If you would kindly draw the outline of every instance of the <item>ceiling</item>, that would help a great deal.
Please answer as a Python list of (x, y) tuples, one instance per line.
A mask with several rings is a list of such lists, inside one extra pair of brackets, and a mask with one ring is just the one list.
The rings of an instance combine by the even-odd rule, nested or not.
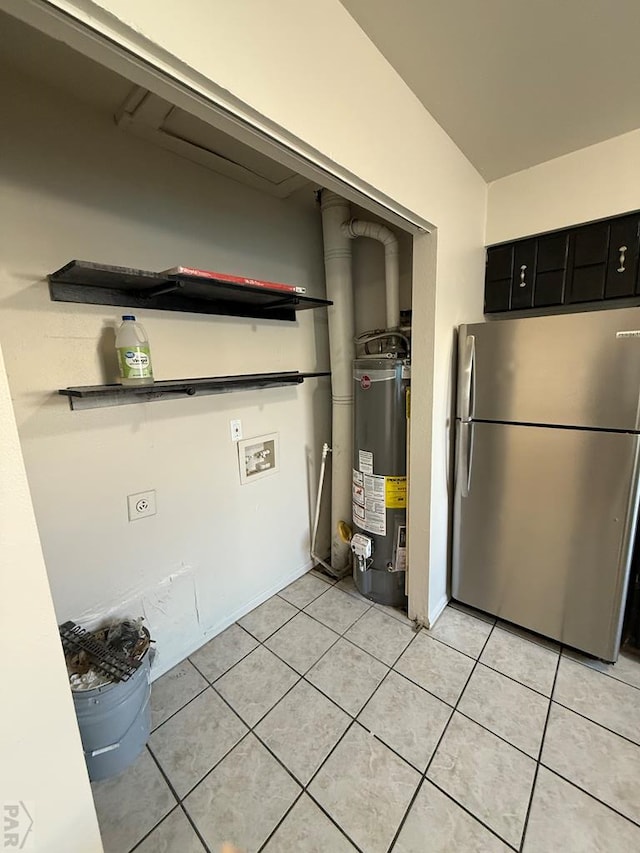
[(342, 0), (343, 5), (443, 128), (485, 178), (489, 181), (640, 127), (640, 0), (393, 0)]

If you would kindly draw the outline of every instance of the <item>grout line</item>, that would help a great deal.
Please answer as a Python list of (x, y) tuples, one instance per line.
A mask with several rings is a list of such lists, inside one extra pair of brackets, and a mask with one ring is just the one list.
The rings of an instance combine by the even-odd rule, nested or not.
[[(198, 828), (185, 808), (183, 804), (183, 800), (178, 795), (168, 776), (163, 769), (160, 763), (149, 747), (147, 747), (148, 751), (174, 797), (177, 801), (177, 807), (182, 810), (202, 844), (206, 853), (211, 853), (210, 849)], [(151, 832), (155, 831), (162, 821), (156, 824)], [(173, 809), (168, 813), (170, 814), (176, 809)], [(167, 816), (161, 820), (164, 820)]]
[[(355, 723), (366, 732), (373, 735), (383, 746), (391, 751), (401, 760), (417, 773), (422, 772), (416, 768), (406, 759), (390, 747), (374, 734), (369, 731), (357, 718), (364, 708), (373, 697), (391, 671), (392, 671), (390, 666), (379, 660), (387, 669), (385, 675), (366, 702), (359, 710), (355, 716), (347, 711), (318, 687), (303, 676), (299, 680), (290, 690), (302, 681), (319, 691), (319, 692), (342, 712), (346, 714), (350, 718), (349, 723), (345, 730), (324, 758), (307, 783), (303, 787), (303, 791), (307, 793), (312, 800), (325, 815), (339, 830), (357, 850), (361, 850), (349, 836), (346, 832), (313, 796), (308, 790), (313, 781), (350, 730)], [(254, 735), (294, 779), (298, 785), (302, 784), (289, 770), (278, 757), (262, 739), (258, 733), (251, 729)], [(339, 635), (335, 642), (332, 644), (331, 648), (342, 638), (355, 647), (360, 649), (343, 635), (372, 608), (369, 608), (359, 616), (352, 625), (347, 628), (343, 634)], [(299, 798), (299, 796), (288, 810), (269, 837), (270, 838), (287, 816)], [(419, 632), (416, 632), (407, 645), (397, 657), (394, 663), (396, 663), (409, 646), (412, 643)], [(259, 722), (260, 722), (286, 697), (282, 696), (276, 703)], [(329, 649), (318, 659), (320, 660), (331, 650)], [(263, 847), (267, 844), (269, 839), (264, 843)], [(370, 654), (365, 650), (360, 650), (364, 652)], [(315, 666), (314, 664), (307, 672)]]
[[(395, 750), (364, 725), (359, 718), (374, 698), (391, 673), (399, 677), (404, 678), (410, 683), (424, 691), (424, 688), (407, 678), (397, 671), (394, 668), (407, 649), (411, 646), (415, 639), (416, 634), (409, 642), (405, 648), (397, 657), (392, 665), (384, 664), (388, 669), (387, 673), (383, 677), (367, 700), (354, 717), (360, 725), (376, 737), (382, 743), (390, 749), (395, 752)], [(415, 767), (408, 760), (397, 754), (412, 767)], [(433, 694), (423, 691), (434, 698), (440, 699)]]
[(445, 705), (452, 710), (454, 709), (454, 705), (453, 705), (442, 698), (413, 679), (409, 676), (399, 670), (392, 668), (393, 672), (409, 681), (413, 685), (419, 688), (429, 695)]
[(265, 644), (265, 648), (269, 651), (281, 661), (291, 668), (303, 678), (337, 643), (341, 639), (341, 635), (336, 635), (335, 639), (331, 643), (321, 654), (319, 658), (315, 661), (301, 673), (289, 662), (273, 649)]
[[(459, 704), (476, 669), (480, 665), (489, 669), (532, 691), (548, 700), (548, 705), (543, 734), (537, 759), (533, 759), (536, 763), (535, 771), (519, 848), (521, 850), (524, 844), (540, 766), (544, 767), (604, 806), (634, 825), (639, 825), (632, 819), (621, 813), (616, 809), (546, 765), (542, 763), (541, 758), (551, 711), (551, 707), (553, 702), (588, 721), (638, 747), (639, 745), (623, 735), (559, 702), (512, 677), (507, 675), (479, 660), (496, 627), (503, 631), (552, 652), (556, 653), (554, 649), (549, 649), (540, 643), (522, 636), (495, 622), (490, 626), (490, 630), (479, 654), (476, 659), (425, 631), (425, 636), (429, 637), (474, 661), (472, 669), (454, 706), (452, 706), (395, 668), (401, 658), (422, 631), (416, 631), (407, 644), (395, 659), (394, 663), (390, 665), (350, 639), (346, 635), (366, 614), (376, 607), (375, 603), (364, 601), (344, 590), (339, 591), (362, 604), (368, 605), (364, 611), (341, 633), (326, 625), (303, 608), (283, 599), (288, 604), (296, 610), (294, 614), (263, 640), (258, 639), (239, 623), (234, 623), (251, 636), (257, 643), (256, 647), (249, 652), (213, 681), (210, 681), (191, 659), (187, 658), (196, 671), (205, 678), (207, 685), (181, 707), (155, 728), (153, 732), (157, 732), (163, 725), (175, 716), (189, 704), (200, 696), (211, 686), (216, 693), (248, 730), (190, 790), (181, 800), (178, 796), (155, 756), (148, 746), (149, 752), (158, 767), (172, 794), (185, 813), (194, 830), (206, 849), (208, 849), (197, 828), (191, 819), (183, 804), (185, 798), (189, 796), (245, 738), (252, 734), (302, 790), (291, 804), (284, 815), (270, 833), (260, 849), (264, 849), (295, 806), (306, 793), (322, 812), (353, 845), (354, 843), (344, 830), (313, 796), (307, 790), (333, 753), (340, 745), (355, 723), (364, 731), (374, 736), (376, 740), (416, 772), (421, 773), (421, 778), (392, 840), (389, 850), (396, 843), (409, 814), (418, 795), (427, 781), (478, 822), (503, 843), (513, 850), (518, 850), (500, 837), (497, 832), (487, 825), (436, 783), (426, 777), (435, 756), (439, 749), (456, 711), (463, 717), (470, 720), (527, 757), (533, 757), (504, 738), (458, 709)], [(314, 772), (306, 786), (302, 784), (254, 730), (270, 714), (302, 680), (317, 690), (329, 701), (349, 717), (349, 722), (345, 730)], [(433, 750), (426, 768), (423, 772), (400, 754), (364, 725), (359, 718), (366, 708), (370, 704), (377, 692), (388, 678), (391, 671), (398, 675), (436, 699), (441, 702), (451, 710), (449, 717)], [(268, 650), (280, 661), (290, 668), (296, 675), (296, 680), (267, 712), (260, 717), (253, 726), (249, 726), (227, 700), (219, 692), (215, 687), (215, 683), (261, 646)], [(364, 704), (355, 714), (346, 711), (330, 696), (306, 677), (309, 673), (334, 647), (341, 638), (386, 667), (386, 672)], [(275, 652), (265, 645), (280, 629), (285, 627), (299, 613), (303, 613), (320, 625), (336, 634), (336, 638), (332, 643), (308, 669), (302, 674), (296, 670)], [(576, 660), (564, 654), (565, 647), (561, 646), (557, 654), (552, 693), (554, 692), (561, 659), (564, 657), (573, 662), (591, 669), (598, 673), (627, 686), (637, 689), (632, 685), (606, 673), (592, 667), (580, 660)], [(179, 806), (175, 805), (135, 846), (136, 848)], [(327, 588), (304, 606), (308, 607), (333, 587), (337, 589), (337, 580), (334, 584), (328, 583)], [(463, 610), (458, 610), (486, 625), (490, 623)], [(404, 620), (396, 619), (399, 624), (405, 624)], [(387, 613), (390, 619), (394, 617)]]
[[(209, 689), (211, 685), (208, 681), (205, 687), (204, 687), (196, 694), (188, 700), (175, 711), (171, 713), (168, 717), (151, 729), (149, 737), (160, 730), (161, 728), (181, 711)], [(198, 669), (198, 673), (201, 675)]]
[[(483, 650), (486, 643), (486, 639), (483, 643), (482, 648), (477, 657), (475, 658), (471, 655), (465, 652), (463, 652), (458, 648), (431, 634), (430, 629), (422, 628), (416, 633), (420, 634), (424, 633), (424, 636), (444, 646), (457, 652), (467, 658), (475, 661), (479, 660), (479, 657)], [(488, 636), (491, 635), (493, 628), (491, 629)]]
[[(209, 686), (213, 686), (216, 682), (225, 675), (232, 669), (244, 660), (254, 651), (259, 647), (261, 641), (256, 641), (257, 645), (235, 662), (222, 673), (212, 680), (207, 677), (203, 670), (199, 668), (197, 664), (189, 658), (188, 659), (191, 664), (208, 683)], [(249, 634), (252, 640), (255, 640), (254, 636)]]
[[(425, 692), (442, 702), (450, 708), (452, 708), (452, 712), (444, 728), (441, 736), (433, 751), (426, 770), (423, 772), (418, 768), (417, 768), (409, 761), (401, 755), (394, 749), (386, 743), (373, 732), (370, 732), (375, 738), (401, 760), (413, 769), (422, 774), (424, 780), (425, 778), (432, 760), (436, 752), (452, 718), (453, 718), (453, 711), (457, 711), (462, 716), (470, 720), (488, 732), (529, 758), (536, 761), (536, 772), (532, 786), (532, 791), (530, 795), (529, 807), (523, 831), (522, 844), (524, 841), (524, 834), (526, 830), (526, 824), (527, 826), (529, 812), (535, 787), (535, 782), (537, 775), (537, 766), (539, 763), (539, 759), (537, 760), (523, 750), (522, 750), (514, 744), (486, 727), (458, 709), (457, 707), (475, 670), (478, 665), (486, 666), (485, 664), (481, 664), (479, 659), (484, 649), (484, 645), (486, 645), (493, 630), (493, 627), (492, 629), (487, 637), (478, 657), (475, 661), (474, 666), (457, 701), (455, 706), (452, 707), (449, 703), (444, 702), (441, 698), (432, 693), (406, 676), (394, 669), (395, 666), (404, 653), (414, 641), (419, 632), (416, 632), (407, 645), (397, 657), (391, 667), (383, 661), (381, 661), (373, 655), (370, 655), (375, 659), (387, 667), (387, 672), (360, 710), (354, 715), (349, 712), (347, 712), (334, 700), (304, 676), (313, 668), (314, 664), (309, 668), (305, 674), (301, 675), (299, 673), (295, 673), (300, 676), (293, 686), (287, 690), (285, 694), (276, 702), (274, 706), (261, 717), (255, 724), (255, 726), (249, 729), (259, 741), (269, 752), (274, 758), (293, 779), (298, 785), (302, 784), (300, 782), (283, 763), (272, 751), (269, 747), (259, 736), (253, 729), (258, 726), (272, 710), (274, 710), (277, 706), (294, 688), (302, 680), (316, 689), (339, 709), (343, 712), (348, 714), (351, 719), (351, 722), (343, 734), (338, 740), (332, 749), (323, 760), (311, 779), (308, 784), (312, 784), (311, 783), (317, 774), (322, 768), (332, 753), (342, 740), (346, 734), (352, 727), (353, 722), (357, 722), (365, 731), (370, 731), (358, 718), (367, 706), (372, 700), (377, 692), (388, 677), (390, 672), (392, 671), (401, 677), (406, 678), (411, 683), (420, 689), (425, 690)], [(448, 797), (471, 816), (475, 820), (482, 824), (485, 828), (502, 841), (506, 843), (498, 834), (475, 815), (460, 803), (459, 803), (445, 791), (442, 792), (448, 796)], [(357, 623), (369, 610), (367, 610), (358, 617), (355, 622), (340, 635), (339, 634), (331, 647), (325, 651), (318, 660), (322, 659), (338, 641), (342, 637), (348, 642), (360, 649), (357, 645), (347, 638), (345, 635), (353, 625)], [(394, 838), (394, 844), (403, 825), (414, 801), (423, 784), (421, 780), (418, 786), (402, 822)], [(550, 697), (536, 691), (534, 692), (542, 696), (549, 702), (549, 706), (548, 706), (544, 732), (546, 733), (546, 728), (548, 721), (551, 705)], [(285, 815), (271, 834), (272, 836), (276, 830), (284, 820), (299, 798), (298, 796)], [(338, 826), (328, 813), (327, 814), (318, 802), (317, 804), (327, 816), (340, 830), (346, 837), (348, 837), (342, 828)], [(558, 658), (556, 662), (556, 671), (555, 676), (557, 675), (557, 671), (559, 667), (560, 657), (560, 653), (558, 653)], [(515, 679), (509, 679), (511, 680), (527, 689), (531, 689), (527, 685), (523, 685)], [(221, 697), (236, 715), (239, 716), (233, 707)], [(542, 744), (544, 741), (544, 734), (543, 737), (538, 755), (541, 756)], [(440, 790), (439, 786), (430, 779), (428, 781)], [(605, 803), (603, 804), (613, 811), (617, 811)], [(585, 791), (586, 794), (597, 800), (597, 798)], [(271, 652), (280, 660), (282, 660), (275, 652)], [(361, 650), (368, 654), (372, 654), (365, 649), (361, 649)], [(603, 726), (602, 725), (601, 727), (608, 731), (612, 731)], [(631, 820), (623, 815), (621, 815), (624, 819)], [(571, 784), (575, 784), (569, 780), (565, 780)], [(303, 790), (306, 790), (307, 786), (303, 786)], [(246, 725), (245, 720), (241, 721)], [(555, 678), (554, 676), (554, 687), (555, 685)], [(283, 659), (283, 663), (287, 663)], [(490, 666), (486, 668), (492, 669)], [(498, 674), (504, 675), (502, 672)], [(228, 751), (225, 756), (229, 754)], [(585, 717), (586, 720), (590, 719)], [(353, 843), (352, 839), (349, 840)], [(561, 704), (560, 702), (555, 704)], [(570, 708), (568, 710), (573, 711)], [(630, 741), (628, 742), (632, 743), (634, 742)], [(196, 783), (200, 785), (200, 782)], [(235, 748), (236, 744), (232, 749)], [(580, 787), (576, 785), (575, 787)], [(465, 653), (460, 652), (461, 654)], [(467, 657), (471, 656), (466, 655)], [(595, 723), (596, 725), (600, 724)], [(613, 732), (614, 734), (618, 733)], [(321, 624), (325, 623), (318, 623)]]
[[(388, 667), (393, 667), (414, 639), (414, 637), (410, 638), (400, 652), (400, 653), (396, 655), (391, 664), (383, 660), (363, 645), (360, 645), (356, 640), (349, 637), (347, 635), (351, 629), (349, 629), (344, 636), (344, 639), (368, 654), (376, 660)], [(351, 627), (353, 628), (357, 623), (357, 622)]]
[(260, 738), (258, 734), (254, 733), (254, 735), (259, 741), (288, 773), (293, 776), (296, 783), (302, 789), (299, 795), (287, 810), (285, 814), (270, 834), (259, 850), (263, 849), (280, 826), (284, 821), (300, 798), (306, 793), (314, 803), (325, 815), (356, 848), (359, 852), (360, 849), (347, 834), (345, 831), (313, 796), (308, 789), (324, 765), (353, 726), (355, 722), (352, 718), (345, 730), (318, 767), (314, 772), (309, 780), (306, 784), (301, 783), (286, 767), (282, 762)]
[[(461, 691), (450, 715), (436, 744), (422, 776), (423, 780), (428, 778), (426, 777), (435, 756), (445, 736), (451, 722), (454, 717), (457, 707), (478, 664), (479, 658), (484, 650), (493, 632), (495, 626), (492, 626), (487, 636), (478, 656)], [(389, 847), (388, 850), (392, 849), (398, 838), (407, 819), (410, 810), (417, 795), (418, 791), (416, 791), (412, 800), (405, 812)], [(423, 782), (418, 785), (418, 789), (421, 789)], [(497, 835), (494, 830), (489, 830), (495, 835)], [(478, 820), (475, 816), (473, 817)]]
[(494, 672), (527, 689), (548, 700), (551, 700), (551, 694), (547, 694), (531, 686), (508, 674), (485, 662), (478, 659), (480, 665)]
[(422, 774), (419, 781), (407, 807), (404, 813), (387, 849), (387, 853), (389, 853), (394, 847), (400, 835), (409, 814), (425, 782), (425, 778)]
[[(398, 655), (391, 665), (383, 661), (366, 649), (362, 648), (346, 636), (346, 634), (365, 614), (362, 614), (345, 633), (345, 634), (341, 635), (341, 638), (358, 650), (368, 655), (376, 661), (387, 668), (387, 671), (365, 703), (355, 715), (349, 714), (355, 719), (361, 713), (364, 708), (371, 700), (394, 667), (402, 656), (414, 641), (419, 632), (417, 632), (411, 638), (405, 647)], [(327, 653), (325, 652), (319, 660), (307, 671), (309, 672), (314, 668)], [(312, 682), (309, 682), (321, 692), (324, 692)]]
[(254, 724), (249, 724), (225, 697), (223, 694), (218, 691), (215, 687), (213, 688), (216, 693), (222, 700), (251, 732), (262, 722), (269, 713), (277, 707), (280, 703), (300, 682), (303, 678), (294, 670), (292, 670), (297, 677), (296, 680), (279, 698)]
[[(617, 676), (599, 669), (591, 664), (591, 661), (596, 662), (599, 660), (595, 658), (589, 658), (588, 661), (581, 660), (573, 655), (578, 655), (583, 654), (570, 648), (565, 655), (564, 649), (568, 647), (563, 647), (563, 651), (562, 656), (564, 659), (581, 665), (594, 672), (604, 676), (633, 689), (640, 691), (640, 686), (631, 683), (623, 680)], [(610, 666), (615, 666), (615, 664), (607, 664)], [(640, 659), (638, 663), (640, 671)]]
[(590, 723), (620, 738), (640, 750), (640, 743), (603, 724), (591, 718), (569, 706), (552, 698), (551, 703), (556, 705), (575, 714)]
[[(440, 702), (447, 706), (451, 711), (455, 711), (459, 714), (472, 722), (491, 734), (495, 737), (501, 740), (527, 757), (534, 761), (538, 760), (536, 758), (504, 737), (458, 708), (456, 702), (456, 706), (452, 705), (441, 697), (426, 688), (403, 673), (395, 669), (392, 669), (393, 672), (406, 680)], [(536, 691), (532, 691), (548, 702), (551, 702), (550, 697), (543, 694), (540, 694)], [(520, 686), (527, 688), (526, 686), (514, 679), (510, 679)], [(466, 688), (468, 681), (467, 681), (463, 690), (463, 694)], [(492, 670), (501, 675), (503, 674), (498, 671)], [(478, 665), (483, 666), (478, 659)], [(458, 701), (462, 698), (462, 694), (461, 694)], [(472, 674), (476, 667), (474, 667), (471, 674)], [(371, 700), (369, 699), (366, 704), (368, 704)]]
[[(181, 805), (193, 792), (227, 757), (237, 746), (252, 734), (260, 742), (296, 783), (298, 785), (302, 785), (294, 775), (282, 762), (271, 749), (259, 736), (254, 730), (273, 708), (290, 692), (291, 692), (301, 679), (297, 680), (278, 701), (278, 702), (257, 721), (254, 726), (250, 726), (224, 697), (213, 688), (216, 694), (239, 720), (248, 729), (214, 764), (187, 792), (181, 799), (174, 793)], [(158, 759), (154, 755), (153, 757), (160, 768), (163, 775), (168, 782), (168, 778), (160, 766)], [(172, 793), (175, 790), (171, 786)]]
[(613, 806), (596, 796), (588, 790), (562, 774), (547, 764), (540, 762), (540, 766), (547, 770), (564, 781), (580, 791), (591, 799), (599, 803), (625, 820), (635, 826), (640, 827), (640, 819), (637, 820), (626, 815)]
[[(302, 797), (313, 780), (320, 771), (330, 756), (341, 742), (347, 733), (352, 727), (355, 722), (355, 717), (340, 706), (330, 697), (325, 694), (292, 667), (279, 657), (276, 653), (271, 651), (264, 643), (279, 630), (298, 614), (304, 611), (287, 601), (287, 603), (296, 608), (297, 612), (288, 620), (271, 634), (262, 641), (258, 640), (254, 635), (238, 623), (234, 623), (256, 640), (258, 645), (230, 667), (223, 673), (215, 679), (216, 682), (229, 672), (261, 646), (263, 647), (294, 672), (297, 677), (295, 682), (291, 686), (277, 701), (270, 709), (266, 711), (254, 725), (250, 726), (240, 715), (218, 690), (214, 686), (214, 682), (210, 681), (198, 667), (190, 658), (185, 658), (194, 668), (207, 682), (207, 686), (202, 689), (199, 693), (188, 701), (169, 717), (154, 729), (154, 732), (159, 731), (162, 726), (197, 698), (210, 688), (214, 690), (214, 692), (240, 721), (247, 729), (240, 739), (229, 748), (225, 753), (187, 792), (182, 798), (179, 797), (167, 774), (164, 770), (148, 744), (145, 747), (162, 776), (176, 802), (175, 806), (171, 808), (169, 812), (160, 819), (142, 839), (136, 843), (135, 847), (138, 847), (151, 833), (155, 831), (162, 821), (177, 808), (181, 808), (202, 844), (207, 853), (212, 853), (184, 805), (186, 799), (227, 757), (239, 744), (252, 734), (256, 739), (268, 752), (302, 790), (292, 803), (283, 817), (271, 833), (260, 849), (264, 847), (280, 825), (284, 820), (292, 809), (297, 801)], [(317, 690), (350, 718), (347, 726), (342, 734), (336, 743), (325, 757), (307, 784), (303, 785), (254, 730), (279, 703), (303, 680), (308, 684)], [(312, 800), (325, 815), (349, 841), (358, 850), (363, 853), (343, 829), (310, 794), (308, 794)], [(332, 648), (345, 633), (361, 618), (374, 606), (370, 605), (342, 634), (338, 634), (335, 641), (330, 648)], [(388, 670), (384, 677), (391, 671), (387, 664), (384, 664)], [(314, 620), (326, 628), (327, 626), (317, 620)], [(329, 650), (328, 648), (321, 657), (323, 657)], [(320, 594), (325, 594), (326, 591)]]
[[(181, 799), (171, 785), (171, 789), (179, 803), (184, 802), (199, 785), (209, 776), (212, 771), (216, 769), (233, 750), (251, 733), (251, 729), (248, 729), (214, 764), (199, 780), (191, 786)], [(159, 759), (152, 753), (153, 758), (160, 769), (167, 782), (169, 782), (167, 773), (162, 768)]]
[(173, 785), (170, 781), (167, 775), (160, 764), (150, 747), (147, 745), (147, 749), (152, 759), (158, 768), (170, 790), (178, 805), (181, 801)]
[(445, 796), (459, 808), (471, 817), (473, 820), (481, 825), (504, 845), (510, 849), (518, 853), (518, 847), (515, 847), (512, 843), (508, 842), (480, 818), (476, 815), (466, 806), (459, 802), (448, 792), (435, 781), (425, 776), (424, 782), (429, 783)]
[(211, 849), (206, 842), (202, 834), (186, 808), (183, 801), (181, 801), (178, 808), (181, 808), (183, 813), (190, 824), (195, 833), (201, 842), (203, 846), (206, 853), (212, 853)]
[(314, 773), (305, 787), (305, 790), (314, 802), (323, 812), (340, 830), (357, 849), (362, 850), (327, 811), (324, 807), (313, 795), (308, 789), (341, 743), (356, 724), (356, 720), (352, 718), (349, 724), (341, 736)]
[(326, 593), (330, 587), (315, 595), (301, 607), (283, 596), (282, 594), (290, 586), (292, 586), (307, 577), (308, 573), (301, 576), (286, 587), (276, 594), (285, 601), (301, 611)]
[[(549, 701), (543, 732), (535, 768), (533, 781), (531, 789), (520, 841), (519, 850), (522, 851), (525, 841), (527, 829), (537, 782), (541, 758), (547, 731), (552, 705), (552, 701)], [(551, 696), (553, 696), (558, 675), (562, 649), (561, 646), (556, 665), (551, 693)]]
[[(394, 662), (391, 666), (383, 661), (381, 661), (365, 649), (362, 649), (345, 636), (345, 635), (358, 621), (364, 617), (367, 612), (372, 608), (370, 607), (362, 613), (342, 634), (338, 634), (334, 642), (321, 656), (307, 671), (305, 674), (301, 675), (297, 671), (293, 670), (299, 678), (296, 681), (278, 700), (253, 726), (249, 726), (242, 718), (229, 702), (220, 694), (218, 690), (214, 689), (216, 693), (225, 703), (231, 710), (242, 722), (246, 726), (248, 726), (249, 732), (246, 733), (252, 732), (259, 741), (269, 752), (278, 762), (292, 778), (297, 783), (295, 784), (300, 784), (299, 780), (294, 776), (278, 757), (274, 754), (270, 748), (259, 736), (254, 730), (271, 712), (271, 711), (275, 709), (296, 686), (302, 681), (310, 685), (317, 690), (327, 699), (340, 710), (345, 713), (351, 718), (351, 722), (343, 734), (339, 739), (335, 745), (334, 748), (340, 743), (346, 732), (350, 730), (353, 721), (356, 721), (364, 730), (369, 731), (364, 725), (358, 718), (362, 713), (367, 706), (373, 699), (375, 695), (389, 675), (390, 672), (392, 671), (401, 677), (406, 678), (409, 682), (413, 684), (419, 689), (424, 690), (428, 695), (432, 696), (443, 704), (451, 709), (450, 715), (444, 728), (441, 736), (436, 746), (431, 755), (427, 768), (424, 772), (417, 768), (409, 761), (401, 755), (394, 749), (386, 743), (373, 732), (371, 732), (375, 738), (395, 755), (406, 764), (417, 772), (421, 774), (426, 777), (426, 773), (436, 751), (448, 727), (449, 723), (453, 717), (453, 713), (457, 708), (457, 706), (467, 686), (472, 675), (479, 663), (479, 658), (493, 630), (493, 625), (486, 639), (482, 649), (480, 651), (479, 656), (475, 660), (468, 655), (465, 655), (457, 649), (454, 650), (474, 661), (474, 665), (466, 682), (462, 691), (459, 696), (455, 706), (452, 706), (448, 703), (443, 700), (439, 697), (427, 690), (419, 684), (415, 682), (411, 679), (394, 669), (393, 669), (403, 655), (415, 640), (419, 633), (423, 633), (420, 631), (414, 632), (414, 633), (409, 642), (401, 652), (397, 656)], [(386, 667), (387, 667), (387, 671), (384, 676), (379, 683), (375, 688), (373, 692), (368, 698), (365, 703), (358, 711), (355, 715), (347, 711), (341, 706), (330, 696), (329, 696), (321, 689), (316, 685), (305, 677), (310, 671), (337, 643), (340, 638), (346, 639), (344, 640), (372, 657), (377, 661)], [(512, 744), (504, 738), (492, 731), (476, 721), (472, 720), (475, 723), (484, 729), (509, 745), (516, 749), (527, 757), (532, 758), (529, 754), (520, 749), (513, 744)], [(203, 779), (199, 780), (193, 787), (189, 792), (189, 793), (202, 782), (204, 778), (212, 772), (218, 765), (229, 753), (229, 752), (239, 744), (234, 744), (234, 745), (207, 773)], [(274, 656), (280, 660), (286, 665), (293, 669), (291, 666), (276, 653), (264, 646), (275, 655)], [(327, 755), (317, 770), (316, 773), (320, 770), (333, 751), (333, 749)], [(421, 787), (422, 783), (420, 783), (417, 788), (412, 802), (415, 798), (420, 787)], [(267, 641), (258, 641), (257, 649), (260, 645), (265, 645), (263, 644)], [(458, 711), (461, 715), (468, 719), (472, 719), (467, 716), (468, 715), (461, 713), (463, 712)], [(329, 626), (327, 626), (317, 620), (315, 620), (325, 628)], [(234, 668), (237, 664), (234, 664), (227, 672)], [(494, 834), (496, 834), (488, 827), (486, 828)], [(477, 820), (479, 819), (474, 815), (474, 819)], [(256, 650), (254, 648), (249, 654)], [(246, 735), (241, 738), (242, 741)], [(449, 644), (443, 643), (444, 646)], [(270, 639), (270, 636), (265, 639)], [(403, 819), (402, 824), (405, 823)], [(298, 612), (304, 612), (303, 610)], [(248, 655), (244, 656), (248, 658)], [(219, 678), (223, 678), (220, 675)], [(550, 697), (544, 697), (548, 699)], [(292, 808), (294, 804), (290, 807)], [(213, 687), (213, 684), (210, 685)], [(405, 815), (406, 820), (406, 816), (407, 812)], [(483, 624), (487, 624), (486, 622)], [(279, 628), (276, 630), (280, 630)], [(193, 666), (197, 669), (197, 667)], [(411, 803), (409, 807), (411, 807)], [(240, 661), (236, 662), (239, 663)], [(306, 791), (306, 785), (305, 788)]]
[[(301, 609), (282, 598), (277, 594), (276, 594), (259, 606), (262, 606), (276, 597), (277, 597), (284, 603), (291, 607), (295, 608), (295, 613), (288, 618), (269, 634), (262, 639), (261, 639), (254, 634), (247, 628), (241, 625), (240, 626), (254, 639), (259, 643), (263, 643), (279, 630), (287, 624), (301, 612)], [(247, 616), (251, 615), (252, 610)]]
[[(261, 645), (268, 651), (272, 651), (265, 644), (267, 640), (271, 639), (279, 630), (291, 622), (299, 614), (297, 613), (280, 626), (263, 640), (258, 640), (254, 635), (249, 633), (252, 639), (256, 641), (257, 645), (241, 658), (234, 663), (226, 670), (218, 676), (212, 681), (208, 679), (210, 685), (213, 686), (257, 650)], [(206, 678), (205, 674), (201, 672), (202, 676)]]
[[(167, 814), (162, 817), (139, 841), (136, 841), (133, 847), (127, 848), (129, 853), (133, 853), (140, 848), (140, 847), (161, 824), (175, 812), (181, 808), (180, 804), (178, 801), (170, 810)], [(210, 851), (206, 852), (210, 853)]]
[[(534, 762), (537, 762), (537, 758), (512, 742), (502, 735), (499, 734), (485, 725), (458, 708), (455, 708), (456, 713), (473, 723), (503, 742), (510, 746), (517, 751)], [(548, 697), (546, 697), (548, 702)]]
[(261, 853), (284, 822), (296, 805), (304, 795), (305, 793), (304, 789), (302, 789), (291, 804), (286, 810), (284, 814), (267, 836), (265, 840), (258, 849), (258, 853)]

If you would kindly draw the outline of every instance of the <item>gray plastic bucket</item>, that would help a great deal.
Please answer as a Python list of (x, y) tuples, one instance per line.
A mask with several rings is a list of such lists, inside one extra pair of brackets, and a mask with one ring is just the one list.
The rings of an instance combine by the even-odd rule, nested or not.
[(89, 776), (92, 781), (107, 779), (120, 773), (133, 763), (145, 746), (150, 730), (150, 662), (148, 652), (140, 666), (132, 677), (126, 681), (112, 683), (84, 691), (72, 691), (73, 699)]

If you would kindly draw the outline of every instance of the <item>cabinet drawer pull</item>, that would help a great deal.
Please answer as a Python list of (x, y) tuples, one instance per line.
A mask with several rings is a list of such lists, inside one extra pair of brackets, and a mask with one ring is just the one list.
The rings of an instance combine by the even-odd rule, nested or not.
[(617, 270), (618, 273), (625, 273), (625, 260), (626, 254), (625, 254), (628, 249), (627, 245), (621, 245), (618, 250), (620, 253), (619, 258), (619, 262), (620, 266)]
[(527, 266), (528, 265), (522, 265), (520, 268), (520, 281), (519, 286), (523, 289), (526, 285), (525, 277)]

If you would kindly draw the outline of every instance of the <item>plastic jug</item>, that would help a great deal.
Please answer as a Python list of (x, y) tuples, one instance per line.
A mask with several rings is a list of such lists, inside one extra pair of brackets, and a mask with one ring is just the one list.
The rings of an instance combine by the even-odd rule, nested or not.
[(134, 315), (123, 315), (121, 324), (116, 332), (116, 348), (121, 381), (122, 385), (141, 385), (154, 383), (149, 343), (144, 327), (137, 322)]

